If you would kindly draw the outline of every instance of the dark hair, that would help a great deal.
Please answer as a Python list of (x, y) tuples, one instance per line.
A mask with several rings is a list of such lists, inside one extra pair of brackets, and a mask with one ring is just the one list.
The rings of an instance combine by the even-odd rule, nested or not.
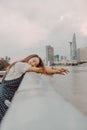
[(35, 57), (39, 58), (39, 64), (35, 67), (43, 67), (44, 69), (44, 64), (41, 58), (36, 54), (31, 54), (33, 55), (28, 56), (25, 58), (14, 62), (7, 67), (7, 70), (8, 72), (10, 68), (18, 62), (26, 62), (27, 63), (31, 58)]

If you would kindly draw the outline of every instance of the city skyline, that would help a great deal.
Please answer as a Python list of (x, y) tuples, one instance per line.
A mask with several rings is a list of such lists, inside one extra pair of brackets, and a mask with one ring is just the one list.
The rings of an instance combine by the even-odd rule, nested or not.
[(70, 53), (69, 49), (70, 51), (69, 41), (71, 41), (73, 33), (75, 32), (77, 37), (77, 48), (83, 47), (87, 47), (87, 19), (86, 15), (87, 9), (86, 4), (87, 6), (87, 1), (85, 0), (60, 0), (62, 1), (56, 0), (39, 0), (35, 1), (27, 0), (17, 0), (13, 1), (9, 0), (8, 1), (4, 0), (0, 2), (0, 11), (1, 15), (0, 26), (0, 57), (4, 57), (6, 56), (11, 57), (12, 60), (17, 60), (26, 56), (32, 53), (36, 53), (43, 57), (43, 52), (45, 51), (45, 47), (46, 45), (50, 45), (55, 47), (55, 53), (59, 52), (59, 54), (68, 56), (69, 58)]
[[(40, 56), (43, 58), (43, 60), (46, 60), (46, 46), (49, 46), (53, 48), (53, 51), (54, 51), (54, 57), (55, 55), (59, 55), (60, 58), (62, 56), (67, 58), (67, 60), (75, 60), (71, 58), (71, 56), (72, 54), (71, 54), (72, 52), (71, 52), (70, 48), (73, 42), (74, 42), (73, 40), (76, 40), (76, 34), (75, 33), (73, 34), (71, 42), (69, 42), (71, 45), (68, 45), (68, 48), (69, 50), (68, 51), (69, 53), (68, 53), (69, 55), (67, 56), (67, 54), (65, 56), (64, 53), (61, 54), (61, 51), (58, 51), (59, 47), (55, 45), (55, 46), (52, 46), (51, 44), (48, 44), (41, 47), (41, 46), (38, 48), (38, 46), (35, 47), (35, 48), (38, 48), (38, 49), (36, 49), (36, 54), (40, 55), (42, 51), (43, 55)], [(27, 54), (25, 54), (26, 57), (27, 55), (32, 54), (32, 52), (35, 54), (35, 52), (33, 51), (34, 47), (32, 49), (29, 50), (29, 49), (26, 49), (21, 52), (26, 51), (27, 52)], [(76, 47), (75, 53), (78, 53), (76, 52), (77, 50), (82, 48), (83, 49), (83, 48), (87, 48), (87, 46), (81, 47), (81, 48), (78, 48)], [(5, 58), (6, 57), (6, 55), (4, 57), (0, 57), (0, 58)], [(64, 49), (61, 47), (61, 50)], [(75, 39), (74, 39), (75, 36)], [(77, 46), (77, 45), (74, 45)], [(10, 56), (9, 57), (11, 58)], [(14, 59), (14, 56), (13, 59)], [(76, 42), (76, 41), (75, 41)], [(76, 44), (76, 43), (75, 43)], [(67, 48), (66, 49), (67, 49)], [(32, 51), (32, 52), (31, 51)], [(77, 55), (77, 54), (76, 54)], [(8, 55), (7, 55), (8, 56)], [(77, 56), (76, 56), (77, 57)], [(12, 60), (12, 59), (11, 60)]]

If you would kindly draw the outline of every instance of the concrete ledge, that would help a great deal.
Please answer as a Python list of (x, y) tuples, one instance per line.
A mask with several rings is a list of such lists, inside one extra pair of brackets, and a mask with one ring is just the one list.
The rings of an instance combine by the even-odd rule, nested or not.
[(1, 126), (0, 130), (87, 130), (87, 118), (81, 113), (71, 104), (66, 101), (59, 95), (56, 92), (51, 81), (52, 81), (52, 79), (56, 77), (52, 76), (47, 76), (39, 74), (33, 73), (27, 73), (24, 77), (24, 78), (18, 90), (15, 95), (11, 105), (1, 125)]
[(0, 71), (0, 76), (3, 76), (4, 75), (6, 71)]

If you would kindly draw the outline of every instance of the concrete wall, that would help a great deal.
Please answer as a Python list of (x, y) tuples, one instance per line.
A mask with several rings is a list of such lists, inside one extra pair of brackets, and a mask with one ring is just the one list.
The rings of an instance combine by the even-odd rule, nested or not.
[[(24, 78), (18, 90), (15, 95), (10, 107), (1, 125), (0, 130), (87, 130), (87, 118), (82, 114), (71, 104), (66, 101), (55, 91), (54, 86), (55, 80), (55, 76), (47, 76), (39, 74), (33, 73), (27, 73)], [(54, 82), (51, 81), (54, 80)]]

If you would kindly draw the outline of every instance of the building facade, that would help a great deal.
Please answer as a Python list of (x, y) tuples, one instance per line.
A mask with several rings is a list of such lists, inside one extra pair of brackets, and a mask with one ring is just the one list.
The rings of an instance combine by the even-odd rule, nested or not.
[(77, 52), (78, 56), (78, 62), (87, 62), (87, 47), (83, 47), (85, 48), (79, 48)]
[(54, 48), (52, 46), (48, 45), (47, 47), (46, 45), (46, 64), (48, 65), (52, 65), (54, 62)]
[(59, 55), (58, 54), (54, 56), (54, 62), (58, 62), (59, 60)]
[(70, 56), (71, 60), (77, 60), (77, 49), (76, 40), (76, 36), (74, 32), (72, 42), (70, 42)]

